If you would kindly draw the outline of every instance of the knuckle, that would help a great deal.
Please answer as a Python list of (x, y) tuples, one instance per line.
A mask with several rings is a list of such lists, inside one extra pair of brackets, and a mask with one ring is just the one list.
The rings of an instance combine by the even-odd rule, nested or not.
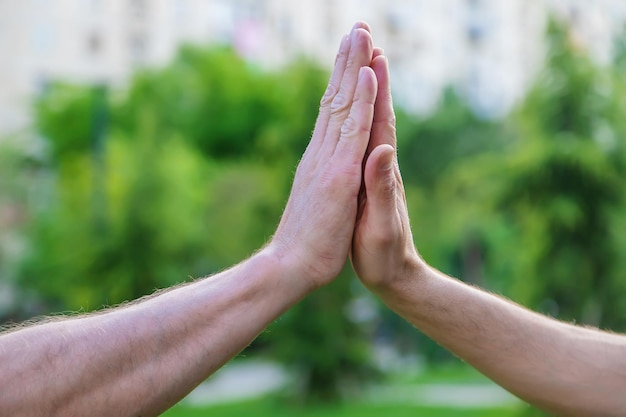
[(390, 247), (396, 243), (396, 238), (394, 234), (388, 229), (383, 229), (377, 228), (374, 232), (371, 240), (374, 246), (380, 249)]
[(337, 191), (343, 194), (349, 195), (351, 199), (357, 199), (362, 180), (361, 175), (361, 164), (358, 162), (348, 162), (341, 169), (336, 172), (332, 181), (331, 186), (337, 189)]
[(357, 59), (356, 54), (355, 54), (353, 49), (351, 49), (347, 56), (346, 61), (346, 73), (350, 73), (354, 68), (357, 64)]
[(351, 171), (349, 175), (346, 175), (344, 179), (345, 189), (346, 194), (350, 197), (351, 200), (357, 200), (361, 187), (362, 179), (360, 173), (357, 171)]
[(347, 99), (345, 93), (340, 91), (334, 97), (331, 103), (331, 114), (335, 115), (339, 114), (344, 113), (350, 108), (351, 101)]
[(327, 193), (334, 198), (349, 194), (351, 198), (356, 196), (358, 193), (361, 181), (360, 170), (360, 165), (356, 164), (352, 165), (348, 164), (340, 169), (334, 169), (325, 172), (322, 176), (322, 184)]
[(380, 225), (375, 226), (370, 229), (370, 233), (368, 239), (373, 247), (377, 249), (377, 251), (382, 251), (391, 247), (401, 248), (403, 242), (401, 229), (395, 221), (393, 221), (384, 226)]
[(383, 183), (379, 185), (379, 189), (381, 197), (389, 201), (392, 201), (396, 199), (396, 182), (392, 181), (384, 181)]
[(336, 174), (334, 170), (325, 171), (322, 175), (321, 180), (323, 188), (327, 190), (332, 194), (333, 190), (338, 190), (343, 187), (342, 180), (340, 176)]
[(349, 136), (353, 135), (358, 129), (357, 124), (354, 118), (355, 117), (349, 116), (344, 122), (342, 125), (341, 130), (341, 135), (342, 137)]
[(333, 84), (329, 83), (320, 101), (320, 107), (327, 107), (331, 105), (337, 93), (337, 89)]
[(369, 106), (373, 107), (375, 105), (376, 97), (375, 91), (367, 90), (357, 89), (355, 93), (354, 102), (358, 103), (362, 106)]
[(346, 118), (341, 128), (341, 137), (353, 137), (363, 135), (370, 135), (371, 125), (360, 123), (351, 115)]
[(344, 46), (347, 45), (348, 40), (347, 36), (342, 39), (342, 45), (341, 43), (340, 48), (335, 58), (335, 65), (340, 61), (346, 60), (348, 56), (348, 50), (349, 49)]

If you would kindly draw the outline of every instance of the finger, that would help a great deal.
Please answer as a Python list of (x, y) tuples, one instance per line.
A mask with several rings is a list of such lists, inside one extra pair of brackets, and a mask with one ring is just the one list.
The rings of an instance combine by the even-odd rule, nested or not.
[(356, 86), (353, 100), (351, 104), (349, 114), (345, 120), (341, 128), (338, 142), (333, 157), (338, 158), (337, 163), (345, 163), (357, 165), (360, 167), (369, 141), (374, 113), (374, 104), (376, 99), (377, 87), (375, 75), (372, 68), (365, 66), (360, 69)]
[(371, 66), (376, 76), (378, 87), (378, 91), (374, 108), (374, 116), (372, 130), (372, 136), (368, 150), (370, 151), (381, 144), (387, 144), (396, 149), (396, 143), (395, 116), (393, 106), (390, 83), (389, 69), (388, 60), (383, 54), (373, 59)]
[(350, 37), (351, 46), (344, 73), (339, 90), (332, 101), (330, 107), (330, 116), (327, 129), (321, 151), (321, 157), (329, 157), (333, 154), (338, 142), (342, 127), (350, 111), (353, 102), (360, 70), (363, 66), (369, 66), (371, 59), (373, 49), (371, 36), (367, 31), (359, 27), (354, 30)]
[(335, 64), (329, 82), (320, 102), (320, 108), (314, 131), (310, 142), (305, 153), (315, 153), (321, 146), (325, 136), (331, 111), (330, 109), (332, 101), (339, 90), (345, 69), (350, 49), (350, 36), (345, 34), (341, 41), (339, 49), (335, 59)]
[(371, 29), (369, 25), (365, 22), (361, 21), (357, 21), (353, 27), (356, 28), (360, 28), (365, 30), (371, 34)]
[[(313, 135), (307, 151), (319, 149), (324, 139), (331, 113), (331, 104), (339, 90), (343, 78), (351, 48), (350, 33), (342, 38), (338, 52), (335, 59), (335, 64), (327, 87), (320, 102), (320, 108), (318, 117)], [(364, 22), (356, 22), (352, 29), (351, 33), (360, 28), (370, 32), (369, 26)]]
[(373, 60), (377, 57), (383, 55), (384, 55), (384, 53), (383, 49), (379, 47), (375, 47), (373, 50), (372, 59)]
[(397, 180), (394, 160), (395, 156), (395, 149), (387, 144), (382, 144), (373, 149), (366, 162), (364, 174), (364, 180), (367, 198), (367, 221), (376, 236), (383, 237), (387, 231), (392, 231), (390, 221), (396, 217), (393, 215), (397, 209)]

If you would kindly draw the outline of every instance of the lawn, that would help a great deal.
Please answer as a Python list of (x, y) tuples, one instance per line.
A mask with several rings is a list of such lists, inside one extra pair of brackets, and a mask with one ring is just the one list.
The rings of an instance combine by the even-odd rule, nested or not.
[[(192, 406), (183, 401), (164, 414), (165, 417), (204, 417), (208, 416), (227, 417), (243, 416), (260, 417), (362, 417), (479, 417), (518, 417), (523, 405), (514, 403), (508, 406), (495, 406), (490, 408), (430, 406), (402, 402), (386, 401), (382, 403), (370, 400), (366, 397), (341, 404), (320, 404), (308, 406), (297, 406), (276, 395), (261, 398), (220, 404), (200, 406)], [(384, 383), (383, 387), (390, 391), (406, 391), (422, 384), (490, 384), (486, 378), (470, 367), (458, 365), (431, 369), (417, 375), (395, 376)]]
[(512, 407), (504, 408), (474, 409), (463, 409), (432, 407), (424, 407), (413, 405), (382, 405), (362, 403), (354, 403), (338, 405), (321, 405), (306, 407), (298, 407), (281, 404), (275, 400), (266, 398), (257, 400), (202, 407), (188, 407), (183, 404), (179, 404), (163, 415), (167, 417), (205, 417), (209, 416), (228, 417), (238, 417), (242, 416), (261, 417), (382, 417), (388, 416), (393, 417), (512, 417), (519, 416), (519, 408)]

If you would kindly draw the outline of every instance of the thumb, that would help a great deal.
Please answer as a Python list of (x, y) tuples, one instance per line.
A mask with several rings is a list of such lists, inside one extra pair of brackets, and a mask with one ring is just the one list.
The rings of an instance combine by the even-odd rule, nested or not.
[(367, 159), (364, 174), (364, 179), (367, 198), (367, 203), (368, 217), (371, 217), (372, 225), (376, 228), (380, 227), (384, 228), (388, 226), (391, 213), (395, 213), (396, 203), (396, 180), (394, 159), (395, 155), (395, 151), (393, 147), (387, 144), (382, 144), (374, 148)]

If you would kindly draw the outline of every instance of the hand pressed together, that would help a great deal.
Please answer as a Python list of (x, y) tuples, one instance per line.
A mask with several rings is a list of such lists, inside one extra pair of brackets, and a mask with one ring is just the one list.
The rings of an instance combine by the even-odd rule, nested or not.
[(300, 276), (313, 288), (326, 284), (335, 278), (345, 263), (351, 243), (357, 211), (357, 199), (362, 180), (362, 163), (370, 138), (377, 88), (377, 84), (374, 72), (369, 66), (372, 60), (373, 48), (369, 27), (363, 23), (357, 23), (349, 34), (342, 41), (327, 89), (321, 101), (319, 116), (309, 145), (297, 169), (291, 193), (280, 223), (267, 249), (280, 258), (282, 265), (295, 276)]
[(352, 264), (358, 276), (366, 286), (373, 290), (382, 289), (386, 286), (394, 285), (407, 276), (406, 271), (410, 268), (420, 268), (423, 264), (415, 249), (413, 242), (402, 180), (397, 161), (395, 118), (391, 94), (388, 61), (380, 49), (375, 49), (371, 66), (377, 78), (378, 88), (374, 109), (374, 114), (370, 139), (364, 163), (364, 186), (359, 195), (359, 206), (351, 253)]
[(338, 274), (349, 254), (356, 272), (365, 285), (372, 287), (392, 283), (395, 274), (422, 263), (413, 245), (403, 187), (396, 156), (395, 118), (390, 89), (388, 62), (381, 49), (374, 48), (369, 28), (365, 23), (357, 23), (349, 34), (342, 40), (330, 80), (321, 102), (319, 115), (311, 141), (297, 169), (290, 197), (275, 235), (267, 248), (279, 255), (287, 270), (294, 271), (294, 275), (303, 276), (312, 288), (327, 284)]

